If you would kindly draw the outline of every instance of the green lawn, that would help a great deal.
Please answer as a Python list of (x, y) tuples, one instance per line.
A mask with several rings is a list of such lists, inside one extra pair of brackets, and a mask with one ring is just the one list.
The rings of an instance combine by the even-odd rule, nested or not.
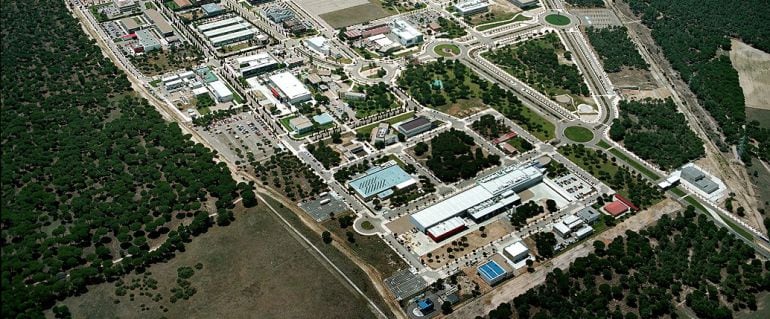
[(408, 112), (385, 120), (366, 125), (356, 129), (357, 134), (358, 133), (370, 134), (372, 129), (374, 128), (382, 122), (386, 122), (392, 125), (397, 123), (411, 118), (414, 114), (414, 112)]
[(657, 180), (660, 178), (657, 174), (650, 170), (645, 166), (632, 159), (617, 149), (612, 149), (608, 151), (617, 157), (617, 158), (626, 162), (635, 169), (648, 177), (653, 180)]
[(597, 147), (598, 146), (605, 149), (608, 149), (612, 146), (606, 142), (607, 141), (601, 140), (597, 143)]
[(542, 128), (537, 130), (533, 129), (529, 127), (523, 123), (517, 123), (523, 126), (529, 132), (533, 135), (540, 140), (544, 142), (549, 141), (555, 137), (555, 125), (551, 122), (541, 116), (527, 107), (523, 106), (521, 114), (534, 124), (540, 124)]
[(556, 14), (550, 14), (545, 17), (546, 22), (547, 22), (553, 25), (560, 26), (564, 26), (570, 24), (571, 20), (567, 17), (562, 15)]
[(592, 140), (594, 136), (590, 129), (578, 126), (569, 126), (564, 131), (564, 135), (569, 139), (575, 142), (583, 143), (588, 142)]
[(452, 57), (460, 54), (460, 48), (457, 46), (453, 44), (440, 44), (434, 48), (434, 52), (439, 55), (445, 57)]
[(678, 187), (676, 187), (671, 189), (671, 192), (680, 197), (682, 197), (686, 195), (686, 194), (683, 190)]

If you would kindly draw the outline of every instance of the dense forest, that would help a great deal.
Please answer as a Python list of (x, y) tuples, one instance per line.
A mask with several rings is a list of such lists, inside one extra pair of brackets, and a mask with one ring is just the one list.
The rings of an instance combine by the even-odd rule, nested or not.
[(508, 46), (485, 53), (484, 57), (502, 68), (515, 77), (525, 82), (539, 91), (551, 96), (567, 93), (585, 96), (589, 95), (589, 90), (575, 64), (561, 62), (558, 55), (565, 50), (557, 33), (553, 32), (540, 38), (513, 45)]
[(673, 169), (703, 156), (704, 152), (703, 143), (689, 127), (683, 114), (678, 112), (672, 99), (661, 100), (649, 98), (643, 101), (621, 101), (619, 105), (620, 113), (620, 118), (615, 119), (610, 130), (610, 137), (616, 141), (622, 141), (625, 147), (642, 158), (658, 165), (665, 170)]
[(624, 236), (619, 236), (607, 245), (600, 241), (594, 242), (595, 251), (587, 256), (576, 259), (567, 271), (556, 269), (548, 274), (545, 283), (513, 299), (513, 306), (506, 304), (490, 313), (489, 318), (509, 318), (513, 311), (517, 318), (614, 318), (621, 319), (677, 317), (676, 308), (686, 306), (703, 319), (732, 318), (733, 312), (745, 309), (757, 310), (757, 293), (770, 291), (770, 263), (758, 260), (752, 248), (728, 233), (725, 228), (719, 228), (704, 215), (696, 215), (692, 206), (674, 216), (664, 215), (656, 224), (638, 232), (627, 231)]
[(484, 169), (500, 163), (499, 155), (489, 155), (485, 156), (481, 148), (476, 146), (472, 137), (461, 131), (452, 129), (449, 131), (443, 132), (430, 140), (430, 154), (426, 164), (431, 170), (441, 181), (450, 183), (474, 177), (479, 172)]
[(307, 150), (327, 169), (339, 165), (341, 161), (341, 157), (339, 153), (333, 149), (324, 141), (321, 141), (316, 144), (311, 144), (307, 146)]
[(471, 128), (477, 132), (482, 136), (488, 139), (492, 140), (499, 137), (504, 134), (511, 132), (511, 129), (500, 119), (495, 118), (495, 116), (490, 114), (485, 114), (471, 124)]
[(605, 72), (619, 72), (624, 68), (647, 69), (647, 64), (637, 50), (635, 44), (629, 39), (626, 27), (609, 27), (603, 28), (587, 27), (586, 32), (591, 44), (600, 56)]
[[(718, 122), (728, 144), (742, 144), (739, 150), (748, 150), (742, 156), (751, 153), (765, 159), (770, 159), (770, 134), (767, 129), (760, 129), (756, 121), (747, 121), (744, 110), (745, 102), (738, 80), (738, 75), (724, 51), (730, 49), (730, 38), (737, 38), (765, 52), (770, 52), (770, 29), (766, 26), (770, 18), (767, 0), (750, 0), (735, 2), (725, 6), (724, 2), (713, 0), (628, 0), (631, 9), (642, 18), (643, 23), (652, 29), (652, 35), (656, 42), (661, 46), (666, 57), (698, 97), (701, 103)], [(748, 137), (758, 142), (758, 149), (745, 144), (743, 137)], [(753, 122), (747, 130), (742, 127), (748, 122)], [(722, 146), (723, 152), (728, 149)]]
[[(214, 164), (210, 151), (183, 135), (177, 124), (168, 124), (146, 101), (136, 97), (124, 74), (103, 55), (68, 12), (64, 1), (3, 1), (0, 15), (2, 28), (2, 204), (2, 316), (6, 318), (38, 317), (58, 299), (84, 292), (88, 284), (117, 279), (123, 274), (169, 258), (195, 235), (206, 231), (212, 224), (208, 214), (219, 213), (218, 222), (226, 225), (232, 217), (230, 209), (239, 192), (224, 163)], [(57, 312), (66, 313), (65, 309), (57, 306)]]
[[(439, 57), (438, 61), (422, 64), (410, 64), (398, 79), (398, 85), (402, 88), (407, 89), (410, 95), (421, 104), (430, 107), (441, 107), (451, 103), (460, 102), (465, 103), (473, 99), (480, 99), (485, 104), (497, 110), (505, 116), (523, 127), (528, 131), (536, 134), (539, 132), (548, 139), (553, 138), (553, 127), (545, 127), (546, 120), (524, 106), (520, 100), (511, 91), (501, 88), (497, 83), (493, 84), (481, 78), (474, 72), (458, 60), (445, 60)], [(436, 80), (440, 80), (441, 85), (436, 85)]]

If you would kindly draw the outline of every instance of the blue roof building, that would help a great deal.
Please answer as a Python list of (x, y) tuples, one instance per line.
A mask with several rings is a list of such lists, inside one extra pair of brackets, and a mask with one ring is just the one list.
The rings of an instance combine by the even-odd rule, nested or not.
[(478, 273), (481, 278), (491, 286), (496, 284), (501, 281), (507, 277), (507, 273), (498, 263), (491, 259), (490, 261), (482, 265), (478, 269)]
[(333, 122), (333, 120), (332, 116), (327, 113), (321, 113), (323, 114), (313, 116), (313, 120), (320, 125), (324, 125), (329, 124)]
[(434, 304), (432, 300), (426, 298), (426, 299), (418, 301), (418, 307), (420, 311), (424, 314), (431, 312), (434, 310)]
[(365, 175), (352, 180), (348, 183), (359, 196), (365, 200), (369, 199), (376, 195), (381, 198), (385, 198), (393, 194), (394, 190), (399, 190), (404, 189), (416, 184), (416, 180), (402, 169), (395, 161), (390, 161), (380, 166), (374, 167), (368, 170)]

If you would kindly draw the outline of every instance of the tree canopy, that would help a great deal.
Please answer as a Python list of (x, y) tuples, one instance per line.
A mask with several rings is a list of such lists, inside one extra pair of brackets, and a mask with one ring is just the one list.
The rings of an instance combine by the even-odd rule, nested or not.
[[(213, 163), (212, 153), (183, 134), (177, 124), (168, 123), (144, 100), (136, 97), (124, 74), (103, 55), (68, 12), (63, 1), (3, 1), (0, 12), (2, 36), (2, 139), (2, 280), (3, 318), (39, 317), (42, 310), (52, 307), (58, 299), (85, 291), (87, 285), (117, 278), (122, 274), (171, 257), (192, 236), (206, 231), (212, 224), (208, 214), (216, 212), (227, 214), (238, 192), (226, 165)], [(173, 218), (184, 219), (184, 223), (172, 222)]]

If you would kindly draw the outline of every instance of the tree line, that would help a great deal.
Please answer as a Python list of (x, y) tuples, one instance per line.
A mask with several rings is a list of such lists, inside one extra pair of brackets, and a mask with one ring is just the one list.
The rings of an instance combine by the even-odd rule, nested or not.
[[(770, 18), (770, 11), (766, 10), (767, 2), (763, 0), (748, 0), (726, 5), (722, 2), (714, 0), (697, 1), (693, 0), (672, 1), (664, 0), (629, 0), (628, 3), (633, 12), (640, 16), (644, 24), (651, 29), (653, 37), (672, 66), (688, 84), (703, 106), (719, 124), (727, 144), (737, 144), (745, 161), (751, 155), (770, 160), (770, 133), (768, 129), (760, 127), (758, 121), (746, 119), (744, 95), (738, 81), (738, 72), (732, 67), (729, 57), (723, 52), (731, 49), (730, 38), (737, 38), (765, 52), (770, 52), (770, 29), (766, 26)], [(728, 147), (720, 140), (716, 140), (723, 151), (728, 151)], [(756, 140), (756, 145), (749, 143), (748, 139)]]
[[(217, 222), (224, 225), (232, 220), (231, 208), (239, 190), (224, 163), (214, 163), (212, 152), (188, 139), (176, 123), (166, 123), (147, 101), (137, 98), (124, 74), (108, 60), (83, 32), (62, 1), (3, 1), (0, 12), (2, 35), (2, 109), (2, 215), (0, 219), (2, 234), (2, 316), (8, 318), (38, 317), (64, 297), (85, 292), (88, 285), (118, 279), (124, 274), (170, 258), (196, 235), (205, 232), (213, 223), (208, 214), (218, 213)], [(150, 242), (160, 245), (150, 253)], [(57, 313), (67, 313), (66, 309), (57, 306)]]
[(622, 141), (625, 147), (642, 158), (658, 165), (665, 170), (674, 169), (705, 155), (703, 143), (689, 127), (683, 114), (678, 112), (675, 104), (671, 98), (663, 100), (649, 98), (642, 101), (621, 101), (619, 105), (620, 117), (614, 120), (609, 133), (611, 138), (616, 141)]

